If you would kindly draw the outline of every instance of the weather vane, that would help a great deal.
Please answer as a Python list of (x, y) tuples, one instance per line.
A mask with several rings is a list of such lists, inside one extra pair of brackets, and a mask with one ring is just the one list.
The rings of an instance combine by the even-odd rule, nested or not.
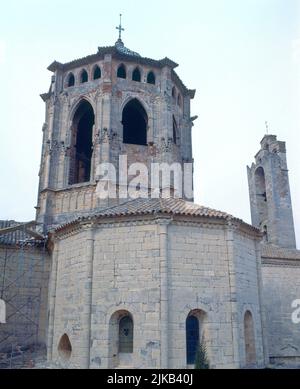
[(122, 31), (126, 31), (124, 30), (126, 29), (122, 28), (122, 14), (120, 14), (120, 22), (119, 26), (116, 27), (116, 28), (119, 32), (119, 40), (121, 40), (121, 37)]

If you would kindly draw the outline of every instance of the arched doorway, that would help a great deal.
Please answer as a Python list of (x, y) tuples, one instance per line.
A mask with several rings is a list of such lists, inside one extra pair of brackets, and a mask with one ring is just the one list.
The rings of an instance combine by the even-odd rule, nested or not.
[(145, 110), (141, 104), (137, 99), (133, 99), (127, 103), (123, 111), (122, 119), (123, 129), (123, 142), (127, 144), (147, 145), (147, 134), (148, 118), (147, 114)]
[(92, 144), (93, 128), (95, 120), (95, 117), (93, 109), (90, 103), (85, 100), (83, 100), (78, 107), (74, 115), (72, 125), (72, 136), (70, 156), (69, 183), (71, 185), (90, 181), (92, 153)]

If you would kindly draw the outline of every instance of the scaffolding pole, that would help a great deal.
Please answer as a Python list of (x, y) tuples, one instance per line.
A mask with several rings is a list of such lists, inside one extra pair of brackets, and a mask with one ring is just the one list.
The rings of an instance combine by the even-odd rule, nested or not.
[[(34, 361), (41, 346), (39, 340), (42, 294), (44, 286), (46, 251), (46, 240), (38, 234), (30, 229), (34, 222), (30, 222), (17, 225), (0, 230), (0, 269), (0, 293), (1, 299), (5, 302), (7, 315), (6, 320), (6, 324), (0, 324), (0, 369), (7, 368), (29, 368), (34, 366)], [(16, 232), (22, 235), (22, 239), (8, 239), (9, 244), (5, 244), (5, 238)]]

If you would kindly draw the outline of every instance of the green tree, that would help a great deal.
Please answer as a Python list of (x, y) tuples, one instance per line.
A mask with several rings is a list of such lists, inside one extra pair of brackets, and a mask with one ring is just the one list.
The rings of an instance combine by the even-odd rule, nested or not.
[(204, 342), (203, 339), (202, 339), (197, 348), (195, 363), (195, 369), (209, 369), (209, 360), (208, 360), (206, 347)]

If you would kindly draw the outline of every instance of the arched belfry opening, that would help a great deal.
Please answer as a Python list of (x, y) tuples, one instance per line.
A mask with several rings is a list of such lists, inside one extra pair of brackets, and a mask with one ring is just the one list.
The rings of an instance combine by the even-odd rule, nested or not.
[(101, 78), (101, 70), (99, 66), (97, 65), (96, 65), (93, 71), (93, 79), (96, 80)]
[(148, 73), (147, 79), (147, 83), (155, 85), (155, 81), (156, 82), (154, 73), (151, 71)]
[(121, 64), (118, 68), (117, 73), (117, 77), (119, 78), (126, 79), (126, 69), (124, 65), (125, 64)]
[(255, 172), (255, 176), (256, 202), (259, 215), (260, 224), (265, 223), (265, 222), (268, 218), (268, 212), (267, 197), (266, 188), (265, 173), (263, 168), (262, 167), (258, 167)]
[(72, 126), (72, 137), (70, 157), (69, 183), (70, 185), (82, 183), (90, 181), (92, 150), (92, 144), (93, 128), (95, 120), (94, 112), (91, 104), (85, 100), (80, 103), (74, 115)]
[(137, 99), (132, 99), (134, 100), (129, 101), (124, 108), (122, 117), (123, 131), (123, 143), (130, 144), (143, 145), (147, 145), (147, 136), (148, 118), (147, 114), (145, 110), (141, 104)]
[(132, 76), (132, 80), (137, 82), (141, 82), (141, 73), (139, 69), (140, 68), (136, 68), (133, 72)]
[(81, 83), (85, 83), (88, 82), (88, 74), (86, 70), (83, 70), (81, 73), (80, 77), (80, 81)]
[(67, 87), (71, 87), (75, 85), (75, 78), (73, 73), (70, 73), (67, 78)]

